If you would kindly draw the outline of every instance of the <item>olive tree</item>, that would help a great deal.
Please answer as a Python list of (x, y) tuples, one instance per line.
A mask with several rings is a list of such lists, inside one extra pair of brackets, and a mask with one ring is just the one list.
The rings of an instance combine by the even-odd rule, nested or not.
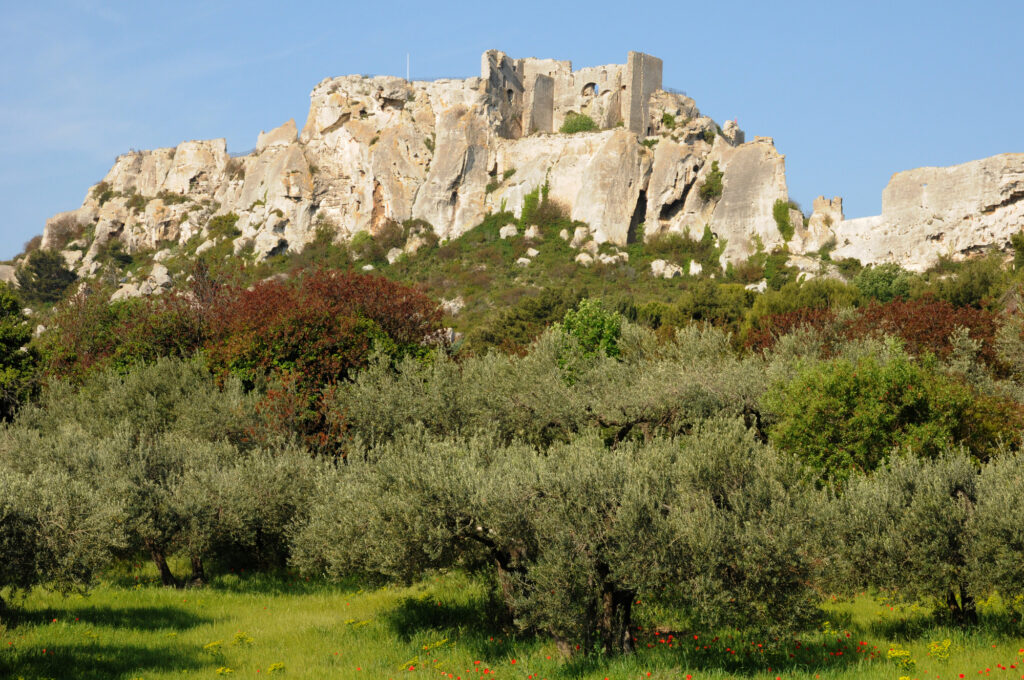
[[(798, 466), (759, 443), (741, 422), (727, 421), (699, 427), (696, 434), (677, 440), (658, 436), (645, 443), (626, 441), (610, 448), (594, 430), (544, 449), (516, 442), (504, 443), (494, 434), (438, 438), (419, 428), (349, 458), (349, 464), (322, 478), (308, 521), (295, 533), (293, 562), (307, 572), (338, 576), (365, 571), (408, 580), (435, 568), (488, 565), (510, 618), (523, 628), (549, 633), (563, 650), (632, 651), (631, 610), (636, 597), (670, 597), (703, 619), (765, 629), (807, 619), (814, 606), (809, 584), (812, 569), (814, 522), (812, 488)], [(678, 583), (666, 596), (665, 583)]]
[(839, 590), (854, 592), (867, 588), (884, 588), (905, 599), (931, 598), (961, 623), (976, 620), (975, 600), (977, 593), (970, 566), (975, 508), (979, 501), (978, 475), (976, 465), (964, 451), (947, 451), (930, 461), (911, 455), (898, 456), (872, 474), (852, 477), (843, 493), (831, 503), (831, 527), (828, 533), (832, 586)]
[[(48, 470), (26, 475), (0, 463), (0, 562), (0, 596), (5, 590), (24, 591), (36, 585), (45, 585), (63, 591), (88, 585), (94, 573), (108, 562), (113, 550), (123, 545), (120, 506), (115, 500), (102, 497), (87, 483), (66, 472)], [(5, 602), (0, 597), (0, 614)]]

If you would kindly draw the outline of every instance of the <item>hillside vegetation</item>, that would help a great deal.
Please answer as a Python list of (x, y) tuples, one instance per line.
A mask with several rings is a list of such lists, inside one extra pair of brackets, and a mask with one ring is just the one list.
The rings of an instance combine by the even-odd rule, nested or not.
[[(46, 328), (33, 337), (14, 290), (0, 289), (0, 344), (5, 423), (0, 431), (1, 671), (48, 678), (70, 663), (90, 678), (281, 672), (300, 677), (358, 677), (355, 665), (381, 678), (411, 667), (470, 677), (480, 662), (505, 677), (665, 677), (845, 673), (923, 678), (1008, 662), (1024, 638), (1024, 500), (1018, 490), (1024, 474), (1024, 323), (1019, 314), (1021, 274), (998, 253), (921, 274), (819, 258), (820, 275), (803, 281), (782, 250), (722, 270), (714, 235), (637, 240), (611, 262), (579, 265), (567, 238), (576, 228), (539, 192), (516, 237), (500, 237), (515, 217), (499, 213), (451, 243), (430, 243), (387, 264), (391, 241), (410, 237), (416, 224), (341, 245), (320, 238), (299, 255), (254, 262), (210, 253), (167, 262), (174, 283), (161, 294), (109, 302), (118, 261), (32, 318)], [(650, 275), (657, 258), (703, 271), (670, 279)], [(58, 600), (40, 588), (75, 594), (98, 583), (93, 600)], [(123, 636), (133, 626), (147, 630), (133, 651)], [(316, 625), (293, 618), (308, 611)], [(746, 286), (764, 279), (763, 294)]]

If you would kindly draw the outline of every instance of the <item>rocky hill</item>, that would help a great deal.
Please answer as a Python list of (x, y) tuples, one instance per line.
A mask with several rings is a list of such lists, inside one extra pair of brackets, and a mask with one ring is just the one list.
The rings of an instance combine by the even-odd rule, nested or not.
[[(716, 240), (722, 265), (742, 262), (754, 254), (785, 248), (793, 257), (825, 250), (869, 264), (892, 261), (912, 270), (924, 270), (943, 256), (959, 258), (989, 247), (1003, 248), (1024, 223), (1024, 154), (1006, 154), (949, 168), (924, 168), (895, 174), (883, 195), (883, 215), (845, 221), (840, 198), (816, 200), (808, 218), (788, 200), (784, 159), (767, 136), (748, 140), (732, 120), (721, 125), (701, 114), (692, 98), (663, 88), (661, 59), (630, 51), (626, 63), (573, 70), (570, 61), (516, 59), (495, 50), (483, 54), (480, 77), (413, 83), (397, 77), (349, 76), (325, 79), (312, 90), (309, 115), (300, 132), (292, 121), (259, 136), (254, 150), (241, 156), (229, 155), (224, 139), (184, 142), (176, 147), (123, 154), (77, 209), (48, 220), (41, 247), (60, 251), (80, 276), (94, 275), (101, 267), (100, 256), (114, 244), (128, 254), (149, 252), (155, 262), (212, 250), (257, 261), (285, 253), (299, 253), (322, 232), (341, 243), (364, 231), (374, 236), (392, 224), (416, 225), (387, 259), (415, 250), (432, 233), (442, 240), (458, 238), (490, 215), (509, 211), (519, 218), (527, 201), (541, 192), (586, 228), (566, 237), (592, 261), (604, 243), (603, 257), (616, 259), (627, 243), (678, 232), (699, 240), (707, 228)], [(158, 287), (167, 275), (156, 265), (147, 285)], [(145, 286), (134, 285), (124, 293), (148, 292)]]

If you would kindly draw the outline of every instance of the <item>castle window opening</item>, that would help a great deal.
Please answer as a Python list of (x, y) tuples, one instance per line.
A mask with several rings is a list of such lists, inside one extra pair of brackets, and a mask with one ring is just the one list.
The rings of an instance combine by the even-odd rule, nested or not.
[(581, 91), (583, 96), (594, 96), (599, 94), (599, 86), (595, 83), (591, 82), (586, 84)]
[(508, 89), (506, 93), (508, 103), (511, 104), (513, 103), (514, 93), (513, 89)]

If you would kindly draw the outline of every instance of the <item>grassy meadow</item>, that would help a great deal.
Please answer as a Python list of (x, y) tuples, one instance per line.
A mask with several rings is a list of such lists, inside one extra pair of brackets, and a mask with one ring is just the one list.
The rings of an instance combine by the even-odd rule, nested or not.
[(595, 656), (563, 659), (550, 641), (512, 635), (499, 623), (500, 609), (488, 601), (490, 589), (482, 579), (460, 572), (439, 574), (410, 586), (362, 587), (356, 583), (334, 584), (287, 575), (229, 573), (216, 576), (208, 588), (178, 590), (161, 587), (151, 565), (135, 564), (107, 574), (88, 595), (63, 596), (38, 588), (21, 601), (6, 630), (0, 629), (0, 677), (16, 679), (109, 678), (154, 680), (185, 677), (394, 678), (416, 673), (435, 677), (609, 680), (633, 678), (846, 678), (897, 679), (1024, 678), (1024, 628), (996, 602), (983, 604), (981, 624), (973, 628), (944, 627), (922, 606), (900, 606), (867, 596), (825, 604), (819, 630), (783, 639), (744, 639), (727, 631), (695, 630), (676, 620), (672, 612), (638, 606), (637, 654), (614, 658)]

